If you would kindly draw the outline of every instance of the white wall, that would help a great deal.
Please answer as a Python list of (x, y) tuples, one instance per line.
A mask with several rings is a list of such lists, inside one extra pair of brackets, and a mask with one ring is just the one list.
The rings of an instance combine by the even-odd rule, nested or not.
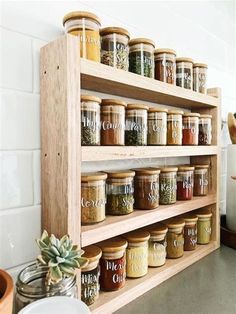
[[(236, 111), (236, 101), (235, 86), (236, 80), (235, 63), (236, 50), (235, 41), (235, 1), (229, 1), (82, 1), (1, 1), (1, 38), (2, 42), (1, 57), (1, 111), (1, 127), (0, 154), (1, 158), (0, 225), (0, 267), (10, 268), (13, 275), (25, 263), (34, 259), (37, 253), (34, 239), (40, 235), (40, 141), (39, 118), (39, 51), (41, 46), (63, 34), (62, 19), (64, 14), (72, 10), (82, 10), (94, 12), (102, 19), (102, 26), (122, 26), (130, 30), (132, 37), (148, 37), (154, 39), (157, 47), (168, 47), (176, 49), (179, 56), (189, 56), (199, 61), (209, 63), (209, 87), (222, 86), (223, 100), (222, 112), (225, 119), (227, 111)], [(228, 140), (226, 130), (223, 136), (222, 181), (225, 177), (225, 145)], [(221, 206), (223, 211), (225, 205), (225, 192), (222, 186)], [(160, 161), (164, 163), (177, 163), (176, 159)], [(116, 167), (123, 166), (117, 163)], [(150, 160), (151, 164), (156, 161)]]

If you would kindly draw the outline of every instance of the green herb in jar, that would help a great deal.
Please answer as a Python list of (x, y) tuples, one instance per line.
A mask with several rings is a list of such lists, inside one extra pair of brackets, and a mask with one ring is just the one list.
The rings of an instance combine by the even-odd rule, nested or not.
[(160, 204), (165, 205), (176, 203), (177, 189), (176, 173), (178, 169), (179, 168), (164, 168), (161, 170), (160, 177), (160, 188), (159, 192), (160, 196)]
[(81, 145), (99, 145), (100, 143), (100, 130), (98, 131), (96, 130), (100, 127), (93, 122), (97, 120), (96, 114), (97, 116), (96, 112), (89, 111), (85, 111), (85, 109), (82, 113), (81, 122)]
[(141, 54), (141, 51), (133, 51), (135, 52), (130, 52), (129, 57), (129, 71), (137, 74), (152, 78), (153, 76), (153, 54), (149, 52), (145, 51), (144, 50)]
[(112, 215), (124, 215), (133, 212), (134, 197), (133, 194), (109, 194), (111, 195), (107, 195), (107, 200), (106, 213)]

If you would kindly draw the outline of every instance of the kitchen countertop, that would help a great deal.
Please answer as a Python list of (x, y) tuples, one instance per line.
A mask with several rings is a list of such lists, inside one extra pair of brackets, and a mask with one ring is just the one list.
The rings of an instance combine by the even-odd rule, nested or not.
[(236, 250), (223, 246), (222, 247), (186, 269), (140, 297), (119, 310), (115, 314), (236, 314)]

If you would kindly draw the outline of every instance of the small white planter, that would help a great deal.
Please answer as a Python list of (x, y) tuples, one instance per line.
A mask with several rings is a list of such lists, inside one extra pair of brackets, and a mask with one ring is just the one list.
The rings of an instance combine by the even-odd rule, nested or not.
[(226, 210), (226, 219), (227, 227), (231, 230), (235, 232), (236, 232), (236, 144), (230, 144), (232, 145), (228, 145), (227, 152), (227, 189)]

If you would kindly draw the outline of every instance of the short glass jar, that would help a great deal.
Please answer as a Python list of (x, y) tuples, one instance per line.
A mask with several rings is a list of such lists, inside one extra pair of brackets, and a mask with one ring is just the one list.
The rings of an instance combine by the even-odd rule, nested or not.
[(166, 222), (168, 228), (167, 237), (167, 258), (171, 258), (173, 259), (178, 258), (183, 256), (184, 252), (184, 229), (185, 223), (183, 219), (175, 218), (172, 219)]
[(177, 172), (178, 168), (176, 167), (166, 167), (161, 169), (159, 183), (160, 181), (160, 191), (159, 189), (160, 203), (162, 205), (168, 205), (176, 203), (177, 195)]
[(150, 234), (149, 244), (148, 251), (148, 266), (151, 267), (159, 267), (165, 264), (166, 260), (166, 248), (167, 244), (166, 239), (166, 234), (168, 230), (169, 229), (165, 226), (160, 224), (156, 224), (153, 228), (148, 230)]
[(203, 115), (200, 115), (199, 122), (199, 145), (211, 145), (212, 137), (212, 115), (208, 115), (207, 114)]
[(120, 237), (116, 237), (102, 242), (97, 244), (101, 248), (102, 252), (102, 256), (100, 260), (100, 267), (101, 271), (100, 280), (100, 286), (101, 290), (106, 291), (113, 291), (121, 289), (125, 285), (126, 273), (126, 263), (125, 250), (127, 246), (127, 241)]
[(126, 103), (120, 100), (116, 99), (103, 99), (101, 105), (101, 145), (125, 145), (125, 111)]
[(199, 129), (199, 120), (200, 114), (196, 113), (185, 113), (183, 116), (183, 133), (182, 144), (185, 145), (198, 145)]
[(87, 146), (100, 145), (100, 107), (101, 99), (97, 97), (89, 95), (82, 95), (81, 98), (81, 145), (83, 146)]
[(148, 119), (147, 123), (148, 127), (147, 142), (148, 145), (166, 145), (167, 143), (167, 115), (168, 109), (160, 108), (149, 108), (148, 113)]
[(134, 184), (134, 194), (135, 202), (134, 207), (138, 209), (154, 209), (158, 207), (159, 205), (159, 178), (160, 170), (156, 168), (152, 168), (151, 167), (147, 168), (143, 168), (133, 169), (135, 171)]
[(80, 47), (80, 56), (93, 61), (100, 62), (100, 38), (99, 31), (101, 24), (100, 19), (94, 14), (89, 12), (79, 11), (74, 11), (76, 12), (71, 12), (64, 16), (63, 20), (63, 24), (67, 33), (74, 35), (79, 37)]
[(197, 245), (197, 225), (198, 217), (195, 215), (190, 215), (192, 214), (188, 215), (187, 215), (184, 217), (183, 218), (185, 222), (184, 231), (184, 250), (187, 251), (191, 251), (196, 249)]
[(154, 52), (155, 44), (152, 40), (144, 38), (137, 38), (129, 41), (129, 71), (146, 77), (153, 78), (154, 78)]
[(81, 300), (88, 305), (88, 306), (92, 304), (99, 298), (99, 294), (100, 288), (99, 281), (100, 271), (99, 260), (101, 257), (102, 253), (101, 249), (98, 246), (92, 245), (84, 248), (83, 247), (84, 252), (83, 257), (87, 258), (88, 260), (88, 264), (84, 267), (81, 270)]
[(167, 145), (182, 145), (182, 119), (183, 111), (171, 110), (173, 111), (169, 111), (167, 117)]
[(202, 210), (197, 213), (198, 220), (197, 225), (197, 235), (198, 233), (197, 239), (197, 243), (200, 244), (207, 244), (210, 242), (211, 238), (211, 234), (212, 230), (211, 229), (211, 225), (212, 213), (208, 210)]
[(208, 174), (209, 165), (205, 164), (206, 165), (194, 165), (195, 170), (194, 171), (194, 196), (204, 196), (208, 194), (209, 179)]
[(176, 85), (181, 87), (184, 88), (192, 90), (193, 88), (193, 59), (189, 58), (176, 58)]
[(202, 63), (194, 63), (193, 66), (193, 90), (197, 92), (199, 92), (205, 94), (207, 93), (206, 82), (207, 84), (207, 71), (208, 67), (206, 64)]
[(175, 62), (176, 57), (176, 53), (174, 50), (166, 48), (160, 48), (162, 49), (157, 49), (154, 51), (155, 67), (155, 79), (158, 80), (163, 81), (163, 82), (175, 85), (176, 83), (176, 60)]
[(107, 27), (100, 30), (101, 42), (101, 63), (123, 70), (128, 71), (129, 63), (128, 61), (129, 55), (128, 43), (130, 36), (129, 32), (125, 29), (118, 27)]
[(107, 174), (100, 172), (94, 173), (82, 173), (81, 176), (81, 221), (82, 225), (88, 224), (92, 224), (100, 222), (105, 219), (105, 210), (106, 198), (105, 185)]
[(147, 114), (148, 106), (140, 104), (128, 104), (126, 108), (125, 123), (125, 145), (130, 146), (143, 146), (147, 145)]
[(108, 172), (108, 177), (106, 186), (107, 200), (106, 209), (106, 213), (110, 215), (124, 215), (129, 214), (133, 212), (134, 196), (134, 182), (133, 184), (135, 172), (128, 170), (123, 170), (121, 171), (116, 171)]
[(15, 307), (16, 314), (23, 308), (27, 305), (33, 302), (43, 298), (55, 296), (67, 296), (73, 298), (77, 298), (77, 292), (76, 277), (69, 277), (61, 281), (57, 284), (52, 285), (48, 286), (45, 283), (46, 279), (46, 275), (49, 270), (47, 266), (42, 266), (35, 263), (28, 266), (22, 270), (19, 274), (17, 278), (16, 286)]
[(132, 278), (138, 278), (143, 276), (147, 274), (148, 270), (148, 241), (150, 237), (150, 233), (146, 231), (134, 231), (123, 235), (124, 237), (128, 242), (128, 246), (126, 250), (126, 273), (127, 277)]
[(192, 166), (180, 166), (178, 167), (177, 180), (177, 200), (184, 200), (184, 201), (188, 200), (192, 200), (193, 196), (194, 176), (194, 167)]

